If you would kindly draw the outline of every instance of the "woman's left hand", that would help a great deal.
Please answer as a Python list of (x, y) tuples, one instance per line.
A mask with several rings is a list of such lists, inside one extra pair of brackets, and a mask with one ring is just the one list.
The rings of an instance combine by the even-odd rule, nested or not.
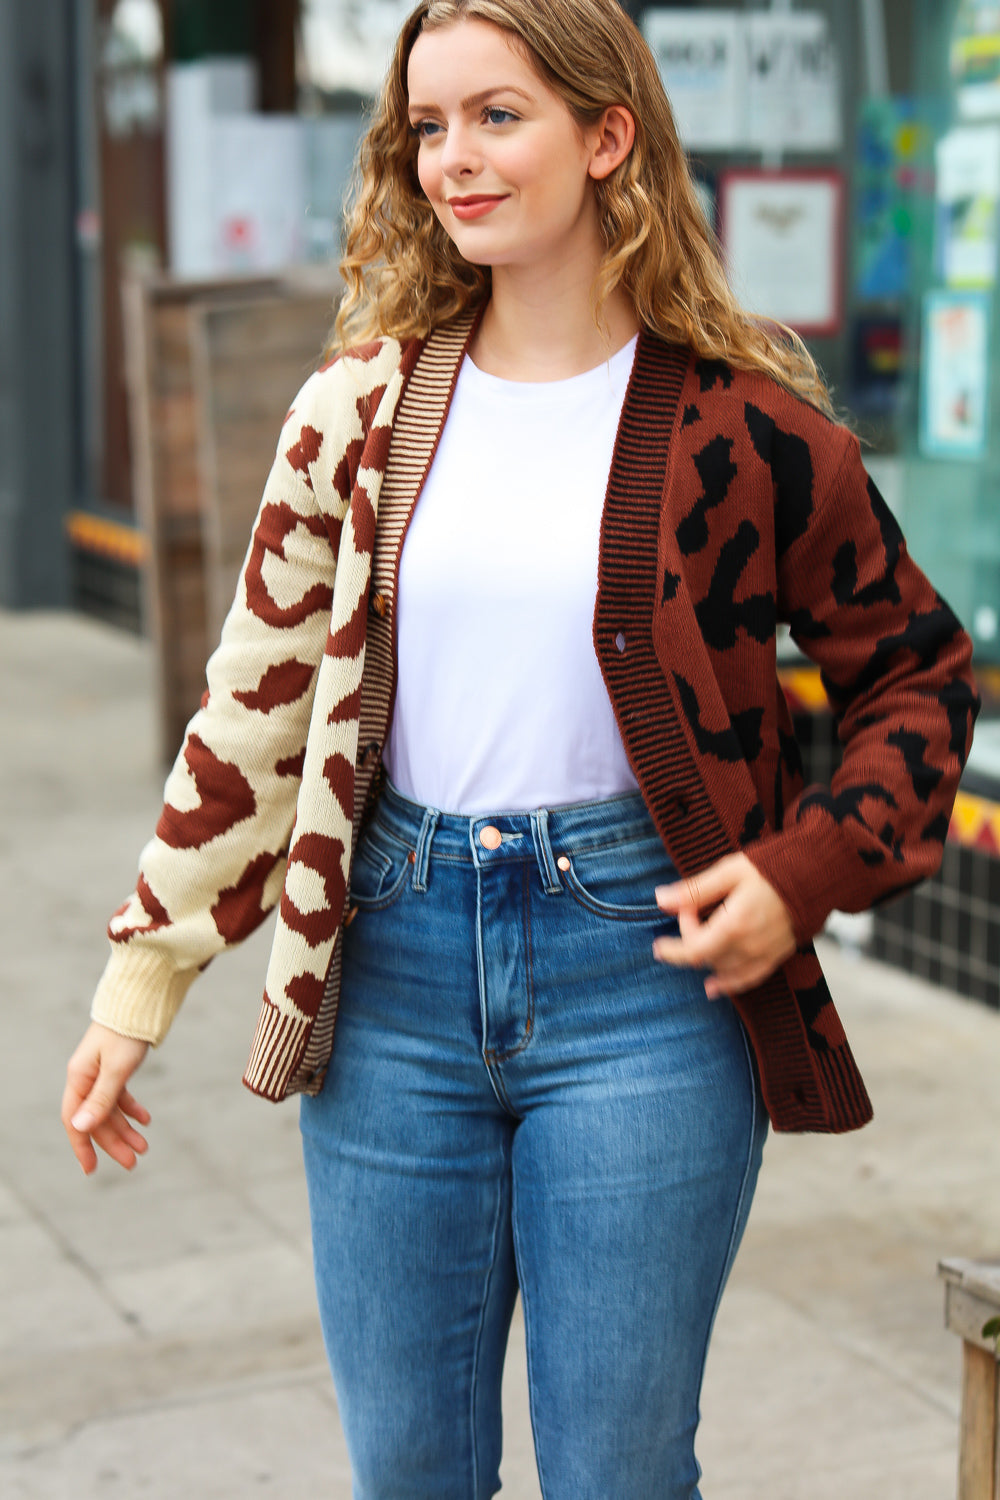
[(727, 856), (690, 879), (657, 888), (655, 897), (661, 910), (677, 916), (681, 934), (677, 937), (659, 937), (653, 943), (654, 958), (669, 964), (711, 970), (704, 986), (709, 999), (738, 994), (761, 983), (795, 952), (797, 946), (789, 910), (779, 895), (743, 853)]

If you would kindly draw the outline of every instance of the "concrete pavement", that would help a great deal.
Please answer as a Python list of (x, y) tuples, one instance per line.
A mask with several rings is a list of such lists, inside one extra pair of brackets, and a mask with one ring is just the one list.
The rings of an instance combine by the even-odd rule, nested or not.
[[(268, 932), (214, 965), (196, 986), (168, 1043), (146, 1063), (139, 1092), (154, 1114), (149, 1155), (130, 1178), (106, 1162), (86, 1181), (67, 1148), (57, 1116), (66, 1056), (77, 1040), (104, 956), (103, 923), (130, 888), (138, 852), (157, 814), (163, 773), (156, 763), (150, 650), (146, 644), (78, 616), (0, 614), (0, 866), (4, 898), (0, 1022), (6, 1096), (0, 1121), (0, 1495), (15, 1500), (225, 1500), (239, 1496), (350, 1498), (348, 1467), (315, 1316), (295, 1106), (269, 1107), (239, 1087), (262, 982)], [(955, 1493), (960, 1346), (943, 1328), (938, 1259), (1000, 1255), (1000, 1016), (826, 944), (827, 969), (876, 1105), (876, 1123), (846, 1139), (771, 1137), (751, 1224), (717, 1326), (704, 1395), (700, 1454), (705, 1500), (944, 1500)], [(525, 1390), (523, 1337), (517, 1320), (508, 1364), (504, 1493), (516, 1500), (537, 1500)]]

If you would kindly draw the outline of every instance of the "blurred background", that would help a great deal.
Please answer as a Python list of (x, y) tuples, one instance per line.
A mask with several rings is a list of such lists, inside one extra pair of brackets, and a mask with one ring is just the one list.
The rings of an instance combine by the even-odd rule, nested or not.
[[(342, 199), (364, 118), (407, 4), (396, 0), (0, 0), (0, 879), (5, 876), (0, 1025), (8, 1078), (0, 1198), (0, 1493), (14, 1500), (349, 1495), (348, 1466), (316, 1322), (295, 1110), (270, 1111), (238, 1087), (265, 971), (269, 926), (197, 985), (182, 1023), (143, 1069), (142, 1097), (154, 1113), (150, 1160), (129, 1180), (106, 1167), (84, 1184), (56, 1119), (61, 1080), (104, 956), (103, 923), (127, 890), (229, 600), (285, 410), (317, 360), (334, 315)], [(876, 1108), (873, 1126), (846, 1139), (772, 1138), (751, 1224), (717, 1330), (705, 1393), (704, 1459), (717, 1500), (840, 1500), (843, 1495), (930, 1500), (952, 1493), (958, 1445), (965, 1496), (1000, 1492), (996, 1351), (974, 1297), (945, 1329), (934, 1266), (943, 1256), (995, 1257), (1000, 1234), (996, 1181), (997, 1011), (1000, 1006), (1000, 508), (996, 287), (1000, 170), (1000, 5), (977, 0), (804, 0), (800, 3), (627, 6), (653, 46), (731, 275), (750, 307), (797, 327), (816, 355), (918, 560), (972, 630), (985, 706), (937, 877), (863, 919), (834, 919), (820, 947)], [(812, 780), (828, 778), (838, 758), (836, 731), (817, 672), (784, 642), (780, 669)], [(505, 1378), (505, 1494), (537, 1500), (519, 1316)]]
[[(332, 318), (343, 196), (366, 113), (408, 4), (403, 0), (5, 0), (0, 9), (0, 607), (75, 610), (152, 639), (156, 664), (161, 758), (170, 759), (201, 692), (203, 663), (226, 609), (282, 413), (316, 358)], [(995, 410), (1000, 339), (994, 314), (1000, 193), (1000, 5), (981, 0), (746, 0), (746, 4), (626, 5), (653, 46), (733, 281), (751, 307), (799, 329), (833, 386), (836, 401), (865, 441), (868, 466), (922, 564), (973, 634), (986, 707), (940, 878), (854, 929), (872, 953), (995, 1006), (1000, 1005), (1000, 435)], [(787, 647), (784, 679), (815, 776), (830, 773), (837, 741), (818, 676)]]

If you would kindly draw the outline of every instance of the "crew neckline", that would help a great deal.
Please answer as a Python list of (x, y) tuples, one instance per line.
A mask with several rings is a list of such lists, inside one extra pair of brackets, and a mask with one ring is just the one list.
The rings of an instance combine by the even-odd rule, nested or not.
[(587, 370), (576, 375), (548, 381), (522, 381), (492, 374), (481, 369), (467, 353), (464, 359), (461, 374), (484, 388), (489, 388), (497, 392), (518, 393), (547, 393), (552, 394), (567, 393), (599, 378), (614, 378), (620, 374), (623, 368), (630, 369), (634, 361), (638, 340), (638, 333), (612, 356)]

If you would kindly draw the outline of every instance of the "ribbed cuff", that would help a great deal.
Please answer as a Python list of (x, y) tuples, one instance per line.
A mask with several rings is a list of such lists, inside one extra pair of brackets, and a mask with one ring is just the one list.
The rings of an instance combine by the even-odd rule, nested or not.
[(190, 985), (197, 976), (198, 969), (177, 970), (160, 955), (132, 945), (114, 946), (96, 991), (91, 1009), (91, 1019), (119, 1034), (158, 1045), (165, 1037)]
[(831, 819), (809, 818), (749, 846), (744, 851), (750, 861), (781, 897), (790, 913), (796, 939), (800, 945), (808, 942), (820, 932), (833, 909), (857, 910), (868, 904), (866, 890), (861, 889), (856, 852)]

